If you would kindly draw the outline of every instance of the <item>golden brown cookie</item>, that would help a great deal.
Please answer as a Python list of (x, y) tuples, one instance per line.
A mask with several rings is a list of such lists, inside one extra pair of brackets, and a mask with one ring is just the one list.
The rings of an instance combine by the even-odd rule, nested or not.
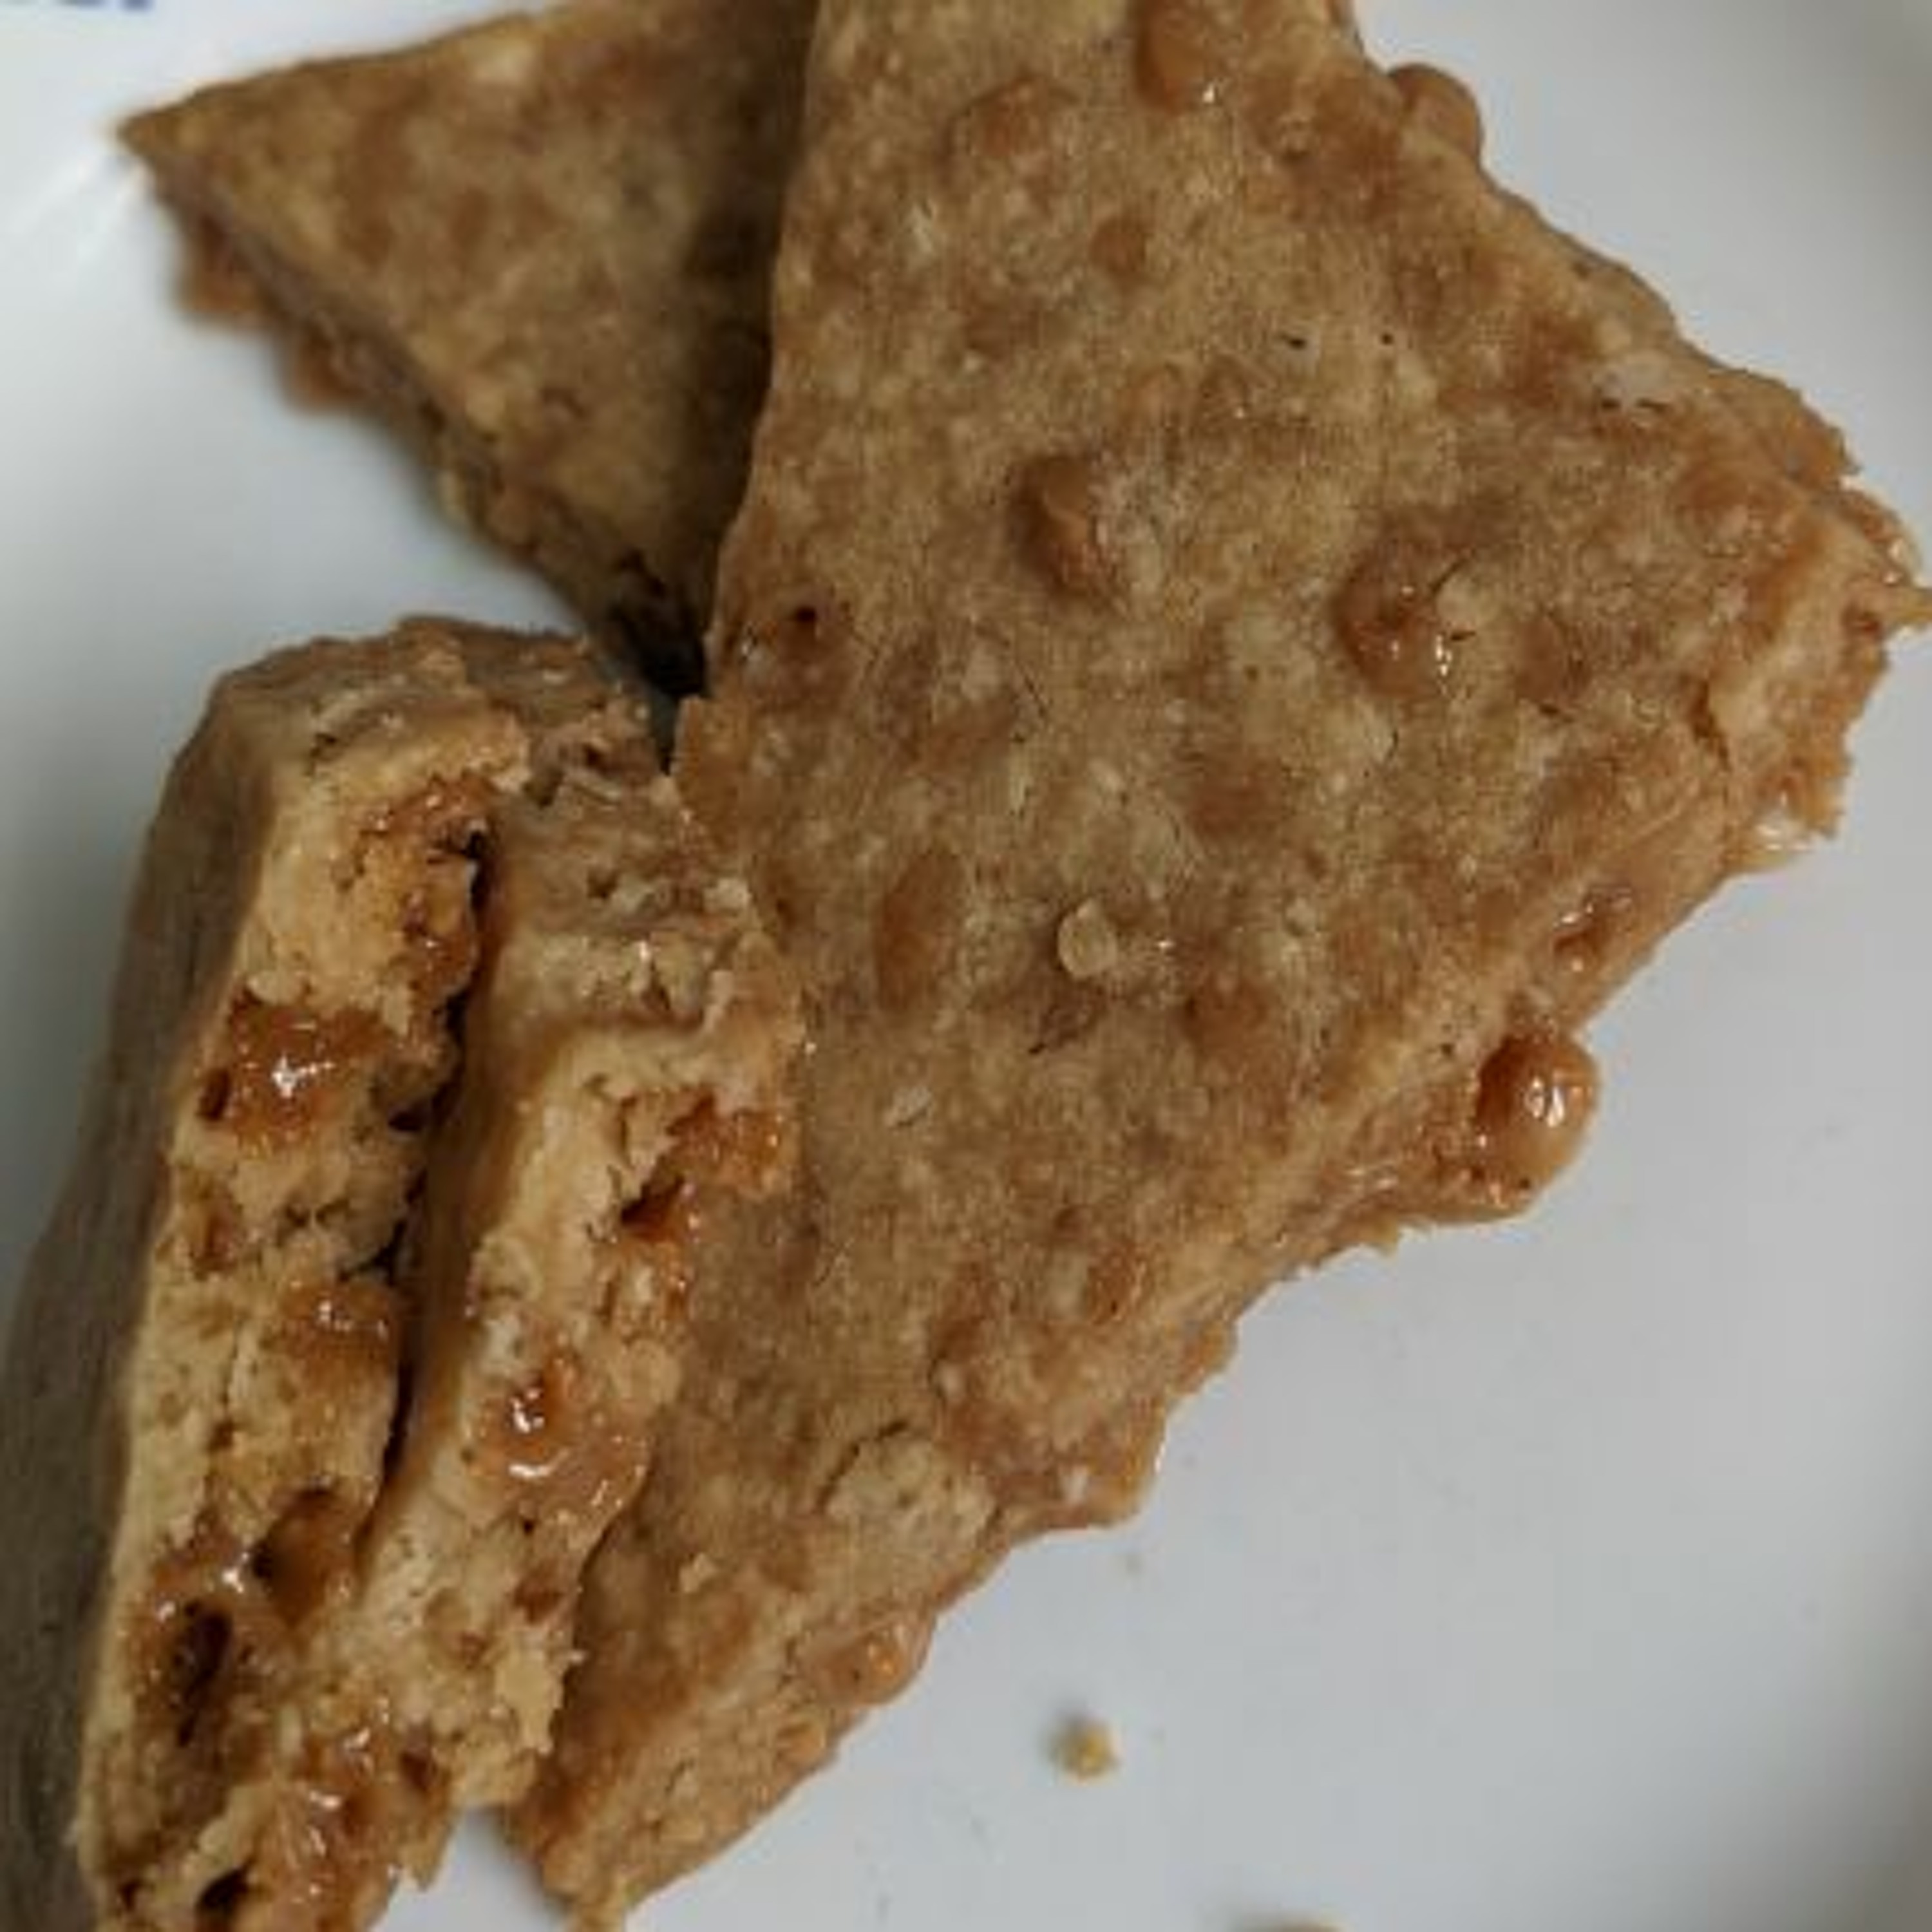
[(770, 1185), (789, 1153), (782, 1086), (796, 1039), (789, 986), (754, 926), (746, 888), (717, 872), (657, 764), (644, 710), (585, 647), (424, 622), (385, 643), (309, 646), (225, 680), (171, 782), (144, 862), (108, 1063), (66, 1203), (38, 1253), (8, 1360), (1, 1428), (10, 1529), (34, 1558), (0, 1582), (0, 1692), (24, 1720), (0, 1768), (0, 1869), (8, 1923), (188, 1931), (368, 1924), (404, 1868), (428, 1875), (458, 1808), (516, 1796), (548, 1736), (585, 1558), (642, 1479), (655, 1421), (674, 1390), (688, 1300), (690, 1233), (714, 1196)]
[(752, 424), (764, 382), (769, 272), (812, 14), (808, 0), (572, 0), (392, 53), (314, 63), (220, 87), (131, 122), (126, 133), (196, 238), (204, 298), (265, 315), (294, 343), (307, 372), (374, 405), (434, 463), (451, 508), (548, 574), (592, 625), (641, 648), (653, 673), (674, 686), (693, 682), (719, 542), (741, 494)]
[(1520, 1208), (1574, 1150), (1594, 1092), (1577, 1029), (1673, 926), (1760, 850), (1760, 828), (1829, 826), (1855, 717), (1899, 625), (1926, 617), (1891, 518), (1847, 488), (1841, 442), (1787, 390), (1703, 358), (1640, 282), (1550, 229), (1486, 177), (1467, 98), (1438, 76), (1384, 74), (1326, 0), (826, 2), (776, 283), (774, 384), (720, 580), (715, 701), (687, 710), (678, 770), (688, 796), (742, 862), (804, 982), (814, 1024), (798, 1194), (712, 1222), (692, 1360), (646, 1498), (599, 1555), (554, 1756), (515, 1825), (552, 1886), (595, 1923), (716, 1851), (825, 1759), (848, 1726), (915, 1670), (934, 1615), (1026, 1537), (1132, 1507), (1173, 1402), (1226, 1357), (1236, 1316), (1270, 1280), (1411, 1224)]

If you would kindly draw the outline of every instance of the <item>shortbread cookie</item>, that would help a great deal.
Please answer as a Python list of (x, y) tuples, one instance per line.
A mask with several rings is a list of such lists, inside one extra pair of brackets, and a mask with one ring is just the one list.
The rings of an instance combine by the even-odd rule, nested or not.
[[(493, 796), (521, 782), (526, 748), (514, 721), (476, 691), (452, 644), (423, 637), (402, 651), (382, 646), (282, 656), (225, 681), (172, 776), (149, 841), (131, 916), (110, 1042), (64, 1202), (34, 1257), (10, 1341), (0, 1424), (9, 1544), (24, 1558), (0, 1568), (0, 1701), (10, 1714), (0, 1828), (6, 1922), (39, 1928), (143, 1921), (121, 1888), (135, 1882), (152, 1846), (208, 1805), (224, 1773), (202, 1742), (224, 1686), (278, 1614), (268, 1572), (298, 1544), (310, 1570), (340, 1560), (379, 1488), (394, 1408), (404, 1313), (386, 1261), (422, 1172), (430, 1114), (457, 1061), (452, 1006), (474, 967), (473, 858)], [(66, 1854), (76, 1821), (79, 1862), (95, 1889), (86, 1901)]]
[(641, 1479), (652, 1421), (674, 1388), (690, 1228), (708, 1192), (768, 1183), (782, 1166), (781, 1086), (794, 1028), (784, 983), (749, 917), (746, 889), (713, 873), (656, 762), (643, 710), (583, 647), (422, 623), (386, 644), (311, 646), (226, 680), (170, 783), (143, 868), (106, 1071), (68, 1202), (37, 1256), (9, 1360), (0, 1434), (20, 1544), (44, 1558), (0, 1585), (7, 1707), (26, 1714), (0, 1785), (8, 1923), (156, 1928), (350, 1927), (370, 1922), (401, 1868), (428, 1871), (458, 1806), (514, 1796), (548, 1736), (584, 1558)]
[(1468, 96), (1442, 76), (1379, 71), (1324, 0), (825, 2), (776, 283), (773, 387), (721, 578), (714, 701), (686, 710), (679, 772), (688, 796), (747, 868), (816, 1016), (796, 1197), (713, 1222), (687, 1381), (644, 1502), (599, 1554), (554, 1757), (515, 1825), (552, 1886), (596, 1923), (710, 1854), (755, 1818), (915, 1670), (934, 1614), (1029, 1535), (1120, 1515), (1138, 1496), (1171, 1405), (1225, 1357), (1236, 1316), (1270, 1280), (1410, 1223), (1516, 1210), (1563, 1163), (1587, 1120), (1594, 1076), (1575, 1030), (1723, 878), (1833, 818), (1846, 736), (1898, 626), (1927, 616), (1890, 518), (1846, 488), (1842, 445), (1788, 390), (1709, 362), (1636, 280), (1550, 230), (1486, 178)]
[(592, 624), (641, 648), (653, 673), (675, 686), (692, 683), (720, 538), (742, 492), (752, 427), (764, 382), (769, 271), (811, 17), (810, 0), (570, 0), (392, 54), (316, 63), (220, 87), (132, 122), (127, 131), (203, 249), (203, 291), (228, 305), (260, 307), (334, 382), (372, 404), (428, 455), (453, 508), (548, 574)]

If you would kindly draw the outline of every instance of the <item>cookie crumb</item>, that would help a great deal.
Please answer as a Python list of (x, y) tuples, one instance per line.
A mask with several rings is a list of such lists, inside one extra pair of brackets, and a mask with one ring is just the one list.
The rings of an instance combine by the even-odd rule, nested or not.
[(1057, 930), (1055, 946), (1058, 959), (1064, 973), (1077, 983), (1102, 981), (1115, 972), (1120, 964), (1121, 948), (1119, 936), (1102, 905), (1094, 898), (1082, 901), (1062, 919)]
[(1088, 1718), (1072, 1720), (1063, 1727), (1054, 1746), (1054, 1756), (1060, 1768), (1067, 1776), (1082, 1782), (1095, 1782), (1118, 1772), (1121, 1761), (1116, 1738), (1109, 1726)]

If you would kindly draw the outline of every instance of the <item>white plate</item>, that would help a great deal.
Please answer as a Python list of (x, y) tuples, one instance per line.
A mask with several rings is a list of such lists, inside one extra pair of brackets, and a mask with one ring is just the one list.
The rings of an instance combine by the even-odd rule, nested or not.
[[(1316, 1916), (1359, 1932), (1922, 1932), (1932, 1925), (1932, 651), (1905, 661), (1865, 728), (1845, 838), (1794, 873), (1737, 890), (1678, 940), (1598, 1033), (1609, 1098), (1589, 1159), (1526, 1226), (1417, 1241), (1395, 1262), (1355, 1261), (1272, 1303), (1250, 1324), (1240, 1365), (1177, 1428), (1157, 1501), (1137, 1526), (1034, 1552), (950, 1622), (923, 1682), (765, 1829), (651, 1916), (659, 1932), (1106, 1926), (1110, 1932), (1259, 1932)], [(540, 590), (444, 527), (417, 472), (374, 430), (289, 404), (260, 346), (172, 307), (171, 237), (106, 130), (113, 113), (274, 56), (417, 34), (482, 10), (446, 0), (0, 0), (0, 1280), (10, 1280), (55, 1186), (99, 1018), (129, 860), (162, 768), (214, 671), (287, 638), (372, 627), (416, 607), (521, 620), (551, 609)], [(1652, 273), (1712, 346), (1795, 378), (1851, 431), (1880, 488), (1932, 533), (1932, 0), (1366, 1), (1376, 41), (1468, 71), (1489, 104), (1496, 164), (1561, 219)], [(524, 1882), (478, 1829), (434, 1896), (398, 1908), (401, 1927), (510, 1932), (546, 1922)], [(1077, 1787), (1051, 1767), (1045, 1741), (1070, 1709), (1108, 1719), (1126, 1760), (1112, 1781)]]

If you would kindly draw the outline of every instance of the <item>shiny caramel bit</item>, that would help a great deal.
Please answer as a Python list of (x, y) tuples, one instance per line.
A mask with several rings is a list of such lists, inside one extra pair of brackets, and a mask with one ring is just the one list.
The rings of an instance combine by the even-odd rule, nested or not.
[(457, 848), (481, 833), (486, 826), (491, 790), (488, 780), (473, 772), (434, 779), (418, 791), (378, 812), (364, 830), (364, 844), (388, 842), (424, 848)]
[(337, 1892), (353, 1885), (362, 1863), (355, 1844), (358, 1810), (353, 1796), (330, 1787), (303, 1786), (278, 1807), (265, 1835), (257, 1869), (262, 1892), (276, 1899), (292, 1928), (322, 1928), (328, 1924)]
[(1166, 113), (1184, 113), (1212, 106), (1221, 100), (1228, 84), (1228, 58), (1220, 31), (1204, 7), (1189, 0), (1142, 0), (1136, 49), (1136, 74), (1142, 94), (1151, 104)]
[(506, 1450), (503, 1468), (512, 1480), (538, 1484), (549, 1480), (568, 1444), (569, 1388), (575, 1378), (574, 1367), (560, 1358), (547, 1366), (532, 1381), (508, 1393), (502, 1402), (500, 1434)]
[(1366, 682), (1383, 696), (1409, 700), (1442, 695), (1454, 684), (1466, 636), (1443, 608), (1442, 592), (1461, 561), (1425, 524), (1394, 526), (1379, 538), (1347, 580), (1337, 598), (1334, 616), (1340, 638)]
[(1475, 1119), (1474, 1174), (1492, 1206), (1509, 1212), (1545, 1186), (1568, 1165), (1580, 1148), (1595, 1108), (1598, 1092), (1598, 1070), (1586, 1048), (1574, 1040), (1554, 1034), (1534, 1034), (1510, 1040), (1490, 1058), (1480, 1076)]
[(233, 1644), (233, 1622), (219, 1604), (197, 1601), (170, 1606), (170, 1613), (157, 1621), (157, 1640), (148, 1652), (145, 1683), (164, 1714), (178, 1744), (190, 1747), (201, 1728), (203, 1714), (213, 1702)]
[(277, 1903), (276, 1925), (288, 1932), (333, 1932), (344, 1922), (344, 1902), (391, 1890), (400, 1875), (400, 1865), (389, 1849), (400, 1836), (393, 1815), (400, 1807), (422, 1803), (427, 1795), (398, 1774), (396, 1744), (386, 1721), (377, 1720), (341, 1737), (309, 1747), (301, 1780), (276, 1808), (250, 1868), (237, 1875), (246, 1891), (256, 1890)]
[(193, 1744), (206, 1710), (219, 1700), (238, 1656), (248, 1648), (259, 1633), (264, 1604), (244, 1547), (212, 1526), (206, 1526), (157, 1566), (147, 1606), (138, 1619), (135, 1646), (143, 1693), (183, 1747)]
[(373, 1016), (356, 1010), (327, 1016), (302, 1006), (265, 1003), (244, 995), (230, 1011), (220, 1060), (201, 1083), (201, 1118), (234, 1135), (252, 1148), (272, 1150), (291, 1145), (313, 1129), (345, 1096), (385, 1035)]
[(325, 1487), (304, 1491), (290, 1504), (264, 1539), (254, 1559), (254, 1567), (270, 1601), (284, 1622), (292, 1626), (302, 1623), (346, 1586), (350, 1579), (352, 1556), (364, 1514), (348, 1501)]
[(385, 1375), (392, 1372), (401, 1355), (401, 1304), (394, 1288), (376, 1276), (359, 1276), (313, 1286), (295, 1298), (289, 1327), (315, 1394), (324, 1395), (331, 1376), (362, 1373)]
[(1098, 601), (1110, 596), (1118, 584), (1118, 567), (1106, 542), (1103, 526), (1102, 473), (1091, 456), (1056, 453), (1038, 458), (1025, 467), (1018, 480), (1018, 500), (1023, 537), (1035, 563), (1060, 590), (1073, 597)]
[(436, 780), (376, 814), (363, 830), (358, 857), (363, 873), (396, 890), (401, 910), (401, 929), (408, 945), (408, 974), (419, 1006), (430, 1012), (439, 1009), (466, 986), (475, 970), (477, 944), (471, 909), (470, 870), (460, 856), (485, 829), (491, 792), (487, 781), (473, 773)]
[(1470, 90), (1457, 78), (1432, 66), (1417, 63), (1392, 70), (1390, 77), (1402, 95), (1412, 122), (1473, 159), (1480, 159), (1485, 134), (1479, 106)]
[(530, 1382), (505, 1392), (484, 1449), (490, 1467), (519, 1495), (519, 1507), (532, 1518), (568, 1514), (593, 1520), (606, 1518), (634, 1492), (643, 1474), (646, 1448), (632, 1429), (608, 1413), (578, 1362), (561, 1354), (552, 1358)]

